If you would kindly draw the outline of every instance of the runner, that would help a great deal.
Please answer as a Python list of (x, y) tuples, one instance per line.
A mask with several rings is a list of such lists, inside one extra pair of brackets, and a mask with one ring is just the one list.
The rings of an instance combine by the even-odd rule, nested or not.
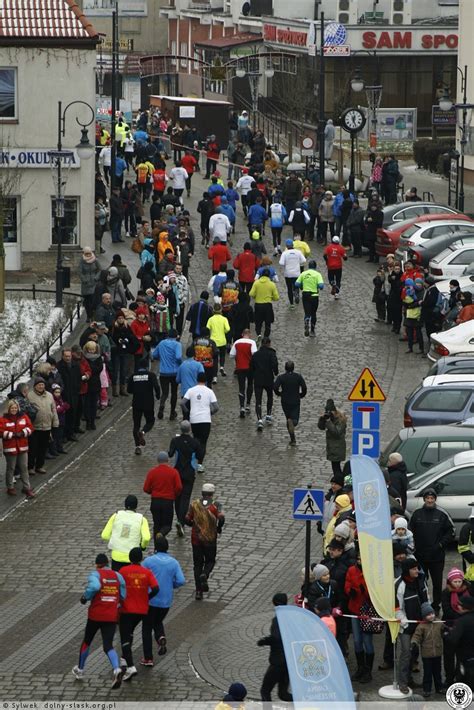
[[(218, 381), (216, 377), (218, 363), (217, 359), (218, 353), (217, 347), (214, 341), (209, 337), (210, 333), (209, 328), (206, 327), (202, 329), (202, 335), (195, 338), (193, 345), (194, 345), (194, 358), (204, 367), (204, 371), (206, 378), (206, 384), (208, 388), (212, 389), (212, 384)], [(183, 411), (183, 416), (187, 416), (187, 412)]]
[(178, 335), (176, 330), (170, 329), (165, 340), (162, 340), (155, 348), (152, 353), (152, 359), (160, 361), (159, 375), (160, 377), (161, 395), (158, 415), (158, 419), (163, 419), (164, 413), (164, 409), (171, 387), (170, 410), (170, 421), (176, 420), (177, 416), (176, 410), (178, 385), (176, 381), (176, 375), (179, 367), (182, 361), (182, 346), (177, 340)]
[(316, 261), (311, 259), (308, 263), (308, 269), (302, 272), (295, 282), (295, 287), (302, 290), (302, 299), (304, 311), (304, 336), (315, 337), (316, 316), (319, 304), (319, 293), (324, 287), (324, 282), (321, 273), (316, 270)]
[(261, 332), (263, 324), (265, 324), (264, 333), (264, 337), (269, 337), (271, 332), (271, 325), (274, 321), (274, 315), (272, 303), (279, 300), (279, 296), (277, 288), (275, 284), (270, 278), (270, 272), (268, 268), (264, 268), (259, 279), (254, 282), (250, 291), (249, 296), (255, 300), (255, 327), (257, 335), (257, 347), (261, 341)]
[(267, 396), (267, 413), (265, 419), (266, 424), (272, 424), (273, 391), (274, 379), (278, 374), (278, 364), (276, 352), (271, 346), (271, 341), (269, 337), (264, 337), (260, 349), (252, 355), (251, 366), (253, 377), (255, 393), (255, 405), (257, 420), (257, 427), (258, 431), (263, 431), (264, 424), (262, 414), (262, 401), (263, 391), (265, 391)]
[(202, 446), (202, 452), (198, 458), (197, 473), (204, 473), (203, 462), (206, 452), (207, 441), (209, 437), (211, 428), (211, 416), (217, 412), (219, 408), (216, 396), (212, 390), (206, 386), (206, 374), (201, 372), (198, 376), (198, 384), (194, 387), (188, 390), (182, 401), (183, 408), (189, 416), (189, 419), (193, 434)]
[(307, 386), (301, 374), (294, 372), (294, 362), (288, 360), (285, 364), (285, 373), (277, 377), (273, 386), (274, 393), (281, 398), (281, 405), (287, 421), (287, 427), (290, 437), (290, 446), (296, 446), (295, 429), (299, 422), (300, 408), (300, 400), (305, 397), (307, 390)]
[(230, 357), (235, 359), (235, 370), (238, 379), (240, 412), (240, 418), (245, 418), (246, 413), (250, 413), (250, 404), (253, 392), (253, 376), (251, 368), (252, 355), (257, 352), (257, 347), (255, 342), (251, 337), (250, 329), (245, 329), (242, 334), (241, 338), (234, 342), (230, 352)]
[(184, 537), (184, 532), (183, 527), (185, 520), (185, 516), (188, 510), (196, 473), (197, 459), (203, 455), (203, 451), (202, 446), (198, 440), (191, 435), (191, 424), (185, 419), (180, 426), (180, 434), (178, 434), (171, 440), (168, 453), (171, 460), (175, 456), (174, 466), (178, 472), (180, 476), (182, 484), (182, 489), (181, 493), (175, 501), (175, 510), (177, 519), (176, 526), (177, 533), (179, 537)]
[[(160, 401), (160, 389), (156, 375), (149, 370), (148, 359), (146, 358), (139, 362), (137, 371), (128, 379), (127, 389), (128, 393), (133, 395), (132, 403), (133, 434), (135, 445), (135, 454), (139, 456), (142, 452), (142, 447), (146, 446), (145, 434), (153, 428), (155, 422), (154, 405), (154, 397)], [(145, 424), (143, 428), (141, 426), (142, 416), (145, 416)]]
[(102, 638), (104, 652), (107, 656), (112, 667), (114, 677), (111, 689), (117, 689), (121, 686), (122, 674), (118, 656), (113, 647), (113, 642), (119, 614), (119, 604), (125, 600), (126, 594), (125, 582), (121, 574), (109, 568), (109, 561), (106, 555), (102, 553), (96, 556), (95, 562), (96, 570), (90, 573), (86, 588), (80, 600), (81, 604), (86, 604), (90, 601), (84, 637), (81, 646), (78, 665), (74, 666), (72, 673), (77, 680), (84, 680), (84, 669), (91, 645), (96, 633), (100, 630)]
[(149, 470), (144, 483), (143, 488), (144, 492), (151, 495), (151, 501), (150, 510), (152, 514), (154, 527), (153, 536), (155, 542), (158, 533), (165, 537), (172, 529), (174, 501), (178, 498), (182, 491), (182, 484), (178, 471), (169, 465), (168, 453), (160, 451), (157, 458), (158, 465)]
[(347, 253), (343, 246), (341, 246), (339, 236), (336, 235), (332, 237), (332, 243), (324, 249), (323, 257), (326, 262), (328, 271), (328, 280), (331, 286), (331, 294), (336, 299), (340, 299), (340, 293), (343, 261), (347, 260)]
[(294, 248), (293, 239), (286, 239), (286, 249), (282, 254), (279, 261), (279, 265), (283, 267), (285, 280), (287, 287), (288, 298), (290, 308), (294, 309), (294, 302), (299, 303), (299, 291), (295, 289), (295, 283), (301, 272), (301, 269), (306, 262), (306, 259), (300, 251)]
[(124, 506), (124, 510), (120, 510), (113, 514), (109, 519), (101, 534), (101, 538), (105, 541), (108, 541), (108, 549), (111, 550), (112, 568), (115, 571), (120, 571), (122, 567), (129, 564), (129, 554), (131, 549), (135, 547), (140, 547), (146, 550), (151, 538), (148, 522), (145, 516), (137, 513), (138, 501), (136, 495), (128, 495), (125, 499)]

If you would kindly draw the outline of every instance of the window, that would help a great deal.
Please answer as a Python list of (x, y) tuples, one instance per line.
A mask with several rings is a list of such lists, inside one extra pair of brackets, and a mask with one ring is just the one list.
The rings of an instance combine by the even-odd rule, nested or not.
[(188, 64), (187, 56), (188, 54), (188, 47), (186, 42), (182, 42), (180, 46), (180, 53), (183, 57), (187, 57), (180, 60), (181, 67), (187, 68)]
[(3, 235), (4, 243), (7, 244), (17, 243), (18, 239), (17, 228), (18, 221), (17, 216), (17, 198), (6, 198), (3, 213)]
[(422, 238), (425, 239), (430, 239), (442, 236), (451, 234), (453, 231), (452, 227), (448, 226), (440, 226), (432, 228), (425, 233), (423, 233)]
[(467, 441), (445, 441), (443, 442), (433, 442), (429, 443), (422, 455), (421, 462), (422, 465), (427, 467), (432, 466), (445, 459), (465, 450), (470, 450), (470, 443)]
[(471, 264), (474, 260), (474, 250), (469, 249), (455, 256), (451, 261), (451, 266), (456, 264), (461, 265), (467, 265)]
[(410, 207), (405, 209), (398, 213), (394, 218), (394, 220), (404, 220), (413, 219), (426, 213), (425, 207), (420, 206)]
[(449, 412), (460, 412), (464, 409), (472, 393), (468, 390), (463, 390), (447, 389), (436, 387), (435, 389), (423, 392), (413, 406), (413, 410), (418, 411)]
[(177, 63), (176, 57), (177, 53), (177, 44), (176, 40), (172, 40), (171, 43), (171, 55), (173, 55), (173, 57), (171, 60), (171, 64), (175, 66)]
[(465, 467), (451, 472), (437, 480), (433, 487), (439, 496), (451, 496), (472, 495), (472, 482), (474, 478), (474, 467)]
[[(78, 245), (78, 236), (79, 226), (78, 222), (79, 202), (79, 198), (66, 198), (64, 201), (64, 216), (62, 220), (62, 245)], [(55, 198), (52, 198), (51, 203), (52, 225), (52, 244), (54, 245), (58, 243), (57, 229), (55, 215)]]
[(16, 73), (16, 69), (10, 68), (0, 68), (0, 120), (14, 119), (17, 118)]
[(193, 57), (194, 55), (193, 68), (195, 70), (199, 70), (200, 66), (200, 61), (199, 63), (200, 58), (200, 54), (198, 50), (194, 49), (194, 52)]

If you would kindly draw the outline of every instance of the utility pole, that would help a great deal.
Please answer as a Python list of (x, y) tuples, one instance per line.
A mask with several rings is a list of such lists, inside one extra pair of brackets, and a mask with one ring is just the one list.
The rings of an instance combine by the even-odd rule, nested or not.
[(118, 0), (115, 1), (115, 9), (112, 14), (112, 75), (111, 98), (111, 163), (110, 186), (111, 194), (115, 184), (116, 154), (116, 142), (115, 138), (116, 134), (117, 91), (118, 59)]
[(320, 64), (319, 87), (319, 114), (318, 127), (319, 149), (319, 162), (320, 184), (324, 186), (325, 176), (325, 149), (324, 142), (325, 120), (325, 77), (324, 34), (324, 11), (321, 12), (320, 27)]

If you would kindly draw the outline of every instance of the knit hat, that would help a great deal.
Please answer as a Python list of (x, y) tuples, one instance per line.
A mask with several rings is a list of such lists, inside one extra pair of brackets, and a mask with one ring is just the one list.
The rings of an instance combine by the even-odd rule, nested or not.
[(136, 310), (136, 316), (140, 315), (144, 315), (147, 316), (148, 314), (147, 309), (143, 306), (139, 306)]
[(408, 574), (409, 570), (418, 567), (418, 562), (415, 558), (411, 557), (409, 557), (402, 562), (402, 571), (403, 575)]
[(59, 383), (55, 383), (51, 385), (51, 389), (52, 391), (57, 389), (61, 390), (61, 385), (57, 384)]
[(437, 499), (437, 495), (436, 491), (432, 488), (427, 488), (423, 493), (423, 500), (425, 500), (427, 496), (432, 496), (436, 499)]
[(133, 510), (137, 510), (136, 509), (138, 505), (138, 500), (136, 496), (131, 494), (128, 494), (126, 498), (124, 503), (125, 509)]
[(341, 522), (340, 524), (336, 526), (334, 530), (334, 534), (347, 540), (350, 536), (350, 529), (349, 524), (345, 522)]
[(390, 467), (402, 462), (403, 458), (401, 454), (397, 452), (394, 452), (389, 455), (387, 462), (387, 466)]
[(169, 458), (167, 452), (163, 451), (160, 451), (158, 454), (157, 459), (159, 463), (164, 463), (168, 462)]
[(135, 547), (130, 550), (129, 555), (129, 559), (132, 564), (139, 564), (143, 559), (143, 553), (140, 547)]
[(406, 554), (406, 547), (402, 544), (399, 542), (394, 542), (392, 547), (393, 555), (394, 557), (400, 554)]
[(342, 508), (344, 508), (350, 505), (350, 499), (348, 495), (344, 494), (340, 495), (338, 495), (335, 499), (335, 503)]
[(232, 702), (233, 701), (238, 702), (244, 700), (247, 694), (247, 689), (242, 683), (236, 682), (237, 683), (232, 683), (228, 690), (228, 694), (224, 697), (224, 701)]
[(470, 595), (464, 595), (460, 597), (459, 602), (460, 605), (467, 610), (472, 611), (474, 611), (474, 598)]
[(313, 568), (313, 572), (315, 580), (318, 581), (324, 576), (328, 574), (329, 574), (329, 570), (325, 565), (321, 564), (316, 564)]
[(429, 602), (425, 602), (421, 604), (421, 614), (422, 618), (424, 618), (430, 614), (435, 614), (434, 610), (432, 606)]
[(204, 483), (202, 487), (202, 492), (205, 493), (214, 493), (215, 491), (215, 485), (211, 483)]
[(272, 597), (272, 602), (274, 606), (280, 606), (287, 605), (288, 601), (288, 598), (286, 593), (277, 593)]
[(44, 378), (40, 377), (41, 376), (37, 376), (34, 378), (33, 385), (35, 386), (41, 383), (46, 384)]
[(450, 582), (456, 579), (464, 580), (464, 573), (458, 568), (452, 568), (449, 572), (447, 576), (447, 581)]
[(118, 269), (114, 266), (111, 266), (108, 270), (109, 275), (114, 277), (119, 275)]
[(189, 433), (191, 430), (191, 426), (189, 421), (185, 420), (183, 420), (180, 425), (181, 432), (184, 433)]
[(402, 517), (399, 517), (395, 519), (394, 525), (394, 529), (401, 528), (407, 529), (408, 528), (408, 524), (406, 519)]
[(335, 483), (341, 486), (341, 488), (344, 484), (344, 479), (342, 475), (335, 474), (331, 477), (330, 482), (331, 483)]
[(104, 553), (100, 553), (96, 556), (95, 560), (95, 564), (98, 565), (108, 565), (109, 563), (108, 557)]

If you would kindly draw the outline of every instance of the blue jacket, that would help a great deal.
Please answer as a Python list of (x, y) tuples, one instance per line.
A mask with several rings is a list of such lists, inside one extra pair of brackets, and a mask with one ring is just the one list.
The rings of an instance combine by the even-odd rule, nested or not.
[(145, 248), (143, 250), (140, 255), (141, 266), (144, 266), (149, 260), (153, 266), (153, 270), (156, 271), (156, 267), (155, 250), (153, 244), (153, 240), (147, 237), (144, 241)]
[[(91, 600), (95, 595), (101, 589), (100, 576), (97, 570), (95, 570), (89, 574), (86, 588), (84, 594), (84, 596), (87, 600)], [(126, 586), (125, 581), (121, 574), (118, 571), (117, 574), (120, 585), (120, 597), (123, 601), (126, 597)]]
[(169, 609), (173, 602), (173, 590), (184, 585), (186, 581), (179, 562), (168, 553), (158, 552), (146, 558), (143, 562), (143, 566), (151, 570), (158, 582), (159, 586), (159, 593), (149, 600), (149, 606)]
[(201, 362), (196, 361), (192, 358), (189, 358), (182, 363), (178, 369), (176, 379), (177, 383), (181, 385), (181, 394), (185, 397), (186, 391), (197, 384), (197, 375), (202, 372), (204, 372), (204, 368)]
[(119, 156), (116, 157), (115, 173), (117, 177), (121, 177), (126, 169), (127, 169), (127, 164), (124, 159)]
[[(341, 192), (337, 193), (334, 199), (333, 208), (333, 213), (336, 217), (340, 217), (341, 215), (341, 210), (342, 204), (344, 200), (343, 194)], [(355, 197), (351, 192), (350, 194), (350, 198), (354, 201)]]
[(275, 207), (277, 204), (281, 207), (281, 217), (275, 208), (273, 210), (273, 205), (270, 206), (270, 223), (271, 227), (276, 228), (282, 228), (287, 220), (287, 213), (286, 209), (283, 204), (279, 203), (275, 203)]
[(233, 208), (228, 204), (222, 204), (217, 208), (216, 212), (219, 213), (225, 214), (228, 218), (231, 224), (234, 225), (236, 217), (235, 216), (235, 212)]
[(227, 196), (228, 204), (235, 210), (236, 208), (236, 202), (240, 200), (240, 197), (238, 192), (233, 188), (228, 188), (225, 192), (226, 198)]
[(159, 343), (152, 352), (152, 359), (156, 360), (160, 360), (160, 364), (159, 375), (176, 375), (182, 360), (182, 348), (181, 343), (172, 338), (167, 338)]
[(248, 211), (248, 223), (251, 225), (261, 225), (266, 221), (267, 217), (267, 213), (261, 204), (253, 204)]
[(211, 183), (211, 185), (209, 186), (207, 191), (209, 195), (213, 198), (219, 195), (224, 195), (225, 191), (222, 185), (218, 183)]

